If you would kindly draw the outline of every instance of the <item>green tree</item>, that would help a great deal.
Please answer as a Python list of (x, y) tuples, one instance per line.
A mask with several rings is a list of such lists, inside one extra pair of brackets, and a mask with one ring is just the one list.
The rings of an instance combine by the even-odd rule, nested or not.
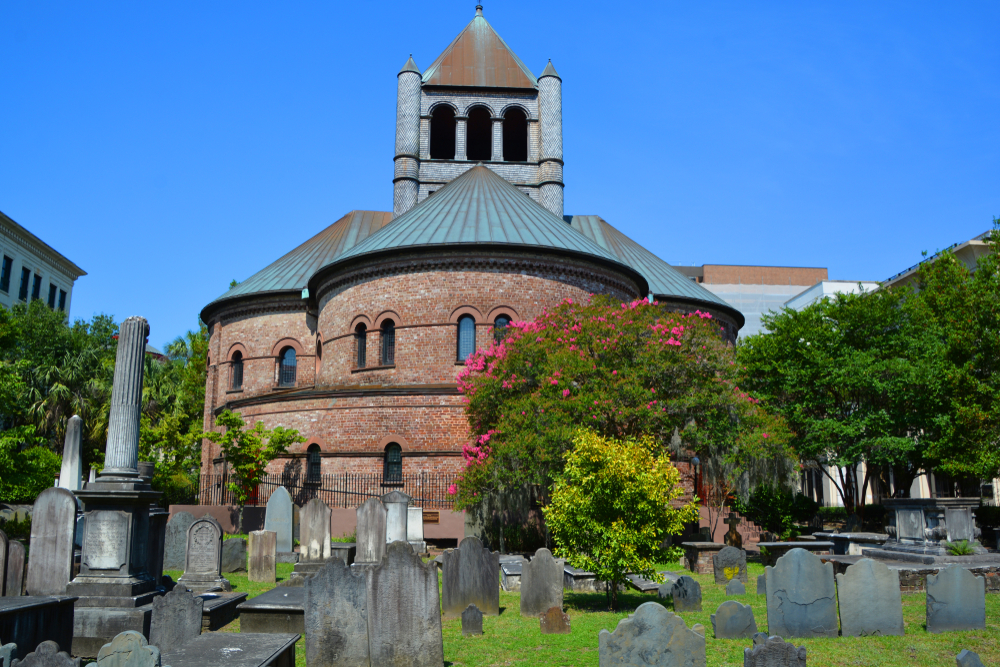
[(566, 453), (564, 469), (555, 475), (550, 504), (544, 508), (544, 515), (556, 545), (556, 555), (566, 558), (576, 566), (594, 572), (598, 580), (606, 582), (609, 603), (612, 610), (618, 610), (618, 587), (624, 584), (628, 573), (640, 574), (654, 580), (663, 580), (655, 570), (655, 559), (661, 555), (660, 545), (667, 535), (678, 534), (686, 523), (698, 519), (698, 510), (693, 502), (676, 508), (671, 504), (683, 494), (679, 473), (651, 438), (614, 440), (602, 437), (590, 431), (579, 431), (574, 438), (572, 450)]

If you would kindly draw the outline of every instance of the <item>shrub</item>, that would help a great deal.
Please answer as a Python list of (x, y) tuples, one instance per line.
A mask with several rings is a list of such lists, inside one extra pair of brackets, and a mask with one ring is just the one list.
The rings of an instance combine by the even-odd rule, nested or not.
[(970, 545), (968, 540), (961, 540), (954, 542), (945, 542), (945, 547), (949, 554), (953, 556), (959, 556), (974, 555), (975, 553), (974, 547)]

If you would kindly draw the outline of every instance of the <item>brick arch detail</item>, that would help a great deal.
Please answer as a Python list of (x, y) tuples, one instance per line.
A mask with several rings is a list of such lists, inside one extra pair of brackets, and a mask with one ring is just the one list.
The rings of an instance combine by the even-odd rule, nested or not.
[(401, 448), (404, 452), (411, 448), (406, 438), (400, 434), (391, 434), (383, 437), (379, 442), (378, 447), (378, 451), (383, 452), (388, 445), (394, 442), (400, 445)]
[(517, 313), (513, 308), (506, 306), (499, 306), (492, 309), (489, 313), (486, 319), (487, 323), (492, 325), (497, 317), (501, 315), (506, 315), (510, 318), (512, 322), (521, 321)]
[(241, 343), (235, 343), (231, 345), (226, 358), (227, 362), (231, 362), (233, 357), (234, 353), (238, 351), (242, 354), (244, 359), (250, 356), (245, 346)]
[(477, 107), (482, 107), (490, 112), (491, 118), (495, 119), (498, 118), (496, 112), (492, 106), (485, 102), (480, 100), (476, 100), (468, 104), (464, 110), (463, 115), (467, 117), (471, 111)]
[(305, 354), (303, 347), (299, 341), (290, 337), (279, 339), (272, 348), (270, 356), (277, 358), (280, 354), (281, 350), (286, 347), (292, 347), (296, 352), (296, 356), (298, 357)]
[(402, 326), (402, 322), (399, 314), (391, 310), (386, 310), (376, 317), (374, 324), (374, 329), (381, 329), (384, 322), (388, 319), (392, 319), (396, 327)]
[(365, 315), (356, 315), (351, 321), (349, 329), (347, 333), (349, 335), (355, 333), (355, 330), (358, 324), (365, 324), (366, 329), (372, 329), (373, 327), (371, 319)]
[(450, 101), (446, 100), (440, 100), (435, 102), (429, 107), (427, 112), (428, 116), (433, 116), (436, 109), (442, 106), (450, 107), (454, 111), (456, 116), (460, 116), (460, 111), (456, 104)]
[(539, 120), (535, 117), (533, 117), (531, 111), (526, 106), (519, 102), (511, 102), (502, 107), (499, 113), (499, 117), (505, 117), (507, 112), (512, 109), (516, 108), (522, 111), (528, 121), (532, 121)]
[(460, 318), (465, 315), (472, 315), (477, 325), (486, 323), (480, 310), (472, 306), (461, 306), (454, 310), (449, 317), (449, 323), (457, 324)]

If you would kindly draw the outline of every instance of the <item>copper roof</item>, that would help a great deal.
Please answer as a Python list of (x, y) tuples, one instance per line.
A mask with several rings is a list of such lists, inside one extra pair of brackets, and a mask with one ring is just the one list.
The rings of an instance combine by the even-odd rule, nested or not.
[(510, 88), (536, 88), (537, 80), (529, 69), (513, 52), (482, 15), (482, 7), (477, 7), (476, 16), (424, 73), (422, 81), (427, 85), (489, 87)]

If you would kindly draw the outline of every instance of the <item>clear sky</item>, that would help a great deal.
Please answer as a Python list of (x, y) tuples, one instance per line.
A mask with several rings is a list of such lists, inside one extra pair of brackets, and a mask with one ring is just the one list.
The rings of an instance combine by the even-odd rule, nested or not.
[[(978, 2), (486, 2), (485, 17), (537, 76), (550, 57), (563, 79), (566, 213), (600, 215), (669, 262), (821, 266), (835, 279), (882, 280), (920, 260), (920, 256), (986, 231), (1000, 206), (1000, 2)], [(159, 347), (195, 325), (200, 308), (226, 290), (231, 279), (244, 279), (353, 209), (391, 210), (396, 74), (410, 54), (425, 69), (473, 17), (475, 2), (329, 3), (0, 2), (0, 209), (89, 272), (75, 286), (72, 317), (145, 315), (151, 322), (150, 342)]]

